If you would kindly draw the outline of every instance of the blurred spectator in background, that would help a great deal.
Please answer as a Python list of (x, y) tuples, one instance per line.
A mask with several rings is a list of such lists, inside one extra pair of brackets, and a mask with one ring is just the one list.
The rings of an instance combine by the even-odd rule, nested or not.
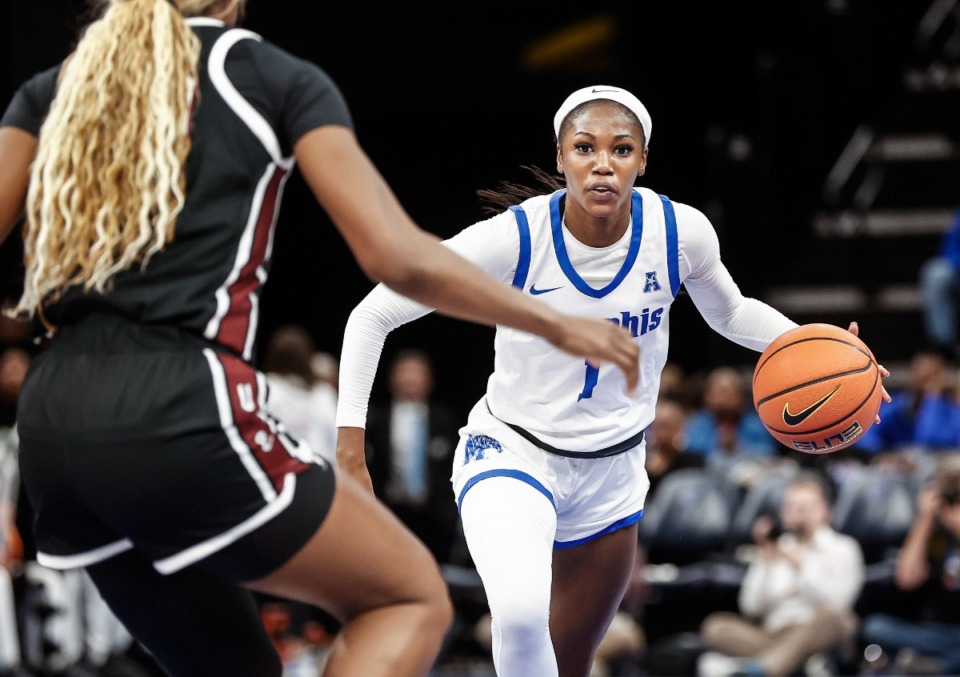
[(724, 366), (710, 370), (704, 384), (701, 406), (689, 416), (686, 426), (688, 449), (703, 456), (707, 466), (739, 485), (747, 485), (760, 473), (777, 462), (781, 445), (767, 431), (752, 404), (748, 384), (739, 371), (731, 367)]
[(133, 659), (134, 641), (126, 628), (106, 604), (87, 572), (81, 569), (63, 571), (51, 569), (32, 560), (25, 563), (23, 577), (24, 592), (20, 598), (22, 606), (18, 614), (22, 629), (23, 664), (32, 674), (73, 676), (98, 675), (123, 675), (127, 677), (147, 677), (147, 666), (157, 669), (152, 660), (144, 664)]
[(398, 352), (389, 365), (387, 386), (389, 393), (388, 403), (370, 405), (366, 437), (370, 452), (368, 466), (375, 494), (427, 545), (440, 563), (449, 562), (459, 517), (450, 489), (450, 468), (459, 436), (458, 417), (450, 408), (433, 398), (435, 381), (432, 363), (428, 355), (420, 350), (408, 349)]
[(263, 624), (281, 659), (283, 667), (283, 677), (317, 677), (323, 673), (336, 633), (329, 630), (325, 623), (318, 620), (310, 620), (305, 623), (298, 624), (291, 610), (296, 606), (287, 600), (276, 598), (265, 598), (260, 605), (260, 613)]
[[(900, 589), (918, 592), (919, 600), (915, 617), (907, 619), (887, 614), (872, 614), (864, 620), (862, 639), (866, 644), (878, 644), (888, 655), (922, 656), (936, 661), (935, 674), (948, 675), (960, 674), (960, 454), (952, 454), (941, 458), (932, 478), (918, 493), (916, 516), (897, 558), (894, 581)], [(899, 660), (897, 664), (906, 670), (909, 661)]]
[(879, 410), (880, 422), (873, 425), (853, 447), (857, 449), (875, 455), (875, 461), (898, 465), (902, 470), (910, 472), (921, 459), (916, 454), (960, 447), (960, 411), (955, 392), (955, 375), (943, 355), (936, 351), (927, 349), (916, 353), (911, 360), (907, 383), (901, 391), (893, 393), (892, 402), (882, 402)]
[(678, 402), (686, 406), (689, 405), (690, 387), (689, 380), (682, 366), (675, 362), (668, 360), (661, 373), (660, 380), (658, 401), (667, 400)]
[(957, 324), (960, 307), (960, 207), (955, 212), (951, 227), (943, 234), (937, 254), (926, 261), (919, 270), (919, 283), (921, 294), (925, 332), (928, 343), (950, 361), (957, 358), (958, 339)]
[(315, 454), (335, 464), (337, 393), (333, 386), (317, 379), (312, 364), (312, 360), (316, 352), (312, 338), (306, 330), (299, 326), (289, 325), (278, 329), (270, 336), (265, 349), (262, 368), (268, 381), (269, 391), (267, 409), (293, 434), (308, 443)]
[(699, 677), (740, 674), (753, 675), (791, 675), (813, 656), (847, 646), (856, 636), (858, 621), (853, 609), (864, 583), (865, 569), (862, 551), (857, 541), (832, 529), (830, 489), (824, 477), (812, 471), (801, 471), (786, 487), (780, 512), (780, 526), (769, 516), (759, 517), (752, 528), (757, 550), (749, 565), (740, 589), (738, 600), (741, 613), (715, 612), (706, 617), (701, 626), (701, 637), (708, 650), (698, 660)]
[(645, 438), (647, 445), (645, 465), (650, 482), (648, 496), (654, 497), (661, 479), (671, 471), (685, 467), (703, 467), (704, 458), (699, 454), (688, 451), (686, 426), (687, 420), (687, 413), (682, 404), (672, 399), (662, 399), (657, 402), (654, 421), (648, 429)]
[(28, 353), (18, 347), (12, 346), (6, 348), (0, 356), (0, 442), (0, 675), (13, 674), (21, 665), (20, 643), (14, 586), (14, 582), (22, 573), (24, 555), (22, 542), (17, 524), (17, 505), (20, 491), (19, 446), (15, 422), (17, 398), (30, 361)]
[(339, 361), (335, 355), (325, 351), (316, 351), (312, 356), (310, 362), (315, 378), (318, 382), (327, 383), (335, 390), (339, 390)]

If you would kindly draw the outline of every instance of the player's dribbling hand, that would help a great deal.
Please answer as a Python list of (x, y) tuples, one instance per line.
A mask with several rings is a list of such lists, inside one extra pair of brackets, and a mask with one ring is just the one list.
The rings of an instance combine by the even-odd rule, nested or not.
[[(850, 333), (859, 338), (859, 329), (857, 321), (852, 321), (847, 329)], [(885, 387), (882, 387), (882, 399), (888, 403), (892, 401), (892, 397), (888, 392)], [(877, 364), (882, 378), (886, 378), (890, 376), (890, 372), (884, 366)], [(875, 419), (875, 423), (880, 423), (879, 413)]]
[(613, 363), (624, 373), (628, 393), (635, 396), (639, 381), (639, 346), (629, 331), (608, 320), (591, 319), (565, 315), (561, 323), (561, 333), (553, 343), (560, 349), (571, 354), (583, 357), (594, 368), (606, 363)]

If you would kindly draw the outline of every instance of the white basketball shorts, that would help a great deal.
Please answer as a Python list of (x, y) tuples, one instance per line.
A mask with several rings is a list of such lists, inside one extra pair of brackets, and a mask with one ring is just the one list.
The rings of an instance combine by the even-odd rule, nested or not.
[(460, 440), (455, 453), (451, 480), (455, 498), (459, 509), (467, 492), (479, 482), (492, 477), (512, 477), (535, 488), (552, 504), (557, 514), (557, 528), (554, 547), (560, 549), (573, 547), (638, 522), (642, 518), (645, 499), (650, 485), (645, 468), (645, 440), (632, 449), (614, 456), (582, 459), (565, 457), (540, 449), (490, 413), (485, 400), (481, 399), (470, 413), (467, 424), (460, 430)]

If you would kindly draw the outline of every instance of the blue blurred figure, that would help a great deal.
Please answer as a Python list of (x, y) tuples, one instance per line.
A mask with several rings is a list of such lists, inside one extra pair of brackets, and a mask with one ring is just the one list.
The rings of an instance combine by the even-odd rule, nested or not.
[(942, 236), (938, 254), (925, 262), (919, 272), (919, 281), (922, 298), (924, 325), (928, 341), (948, 358), (953, 359), (957, 357), (958, 336), (957, 323), (958, 309), (960, 309), (960, 207), (958, 207), (951, 226)]
[(749, 485), (757, 476), (780, 460), (780, 443), (767, 431), (752, 404), (746, 379), (733, 367), (719, 367), (710, 371), (704, 385), (702, 405), (689, 416), (686, 426), (687, 451), (703, 457), (707, 468), (740, 486)]
[(687, 448), (708, 458), (716, 454), (733, 453), (761, 457), (770, 457), (777, 453), (777, 442), (767, 431), (748, 399), (744, 380), (736, 370), (730, 367), (720, 367), (711, 371), (705, 383), (702, 406), (692, 413), (687, 422)]
[(892, 401), (882, 403), (879, 411), (880, 423), (874, 424), (855, 445), (857, 449), (873, 454), (911, 450), (934, 451), (957, 448), (960, 444), (960, 409), (953, 386), (949, 366), (943, 354), (933, 348), (920, 351), (911, 359), (908, 382), (900, 392), (893, 393)]
[(894, 580), (898, 588), (916, 595), (909, 617), (896, 613), (875, 613), (865, 617), (862, 628), (862, 641), (867, 644), (878, 644), (887, 654), (895, 657), (893, 668), (903, 674), (921, 674), (908, 665), (918, 656), (934, 661), (922, 674), (956, 675), (960, 673), (960, 454), (942, 456), (934, 474), (918, 494), (916, 516), (897, 558)]

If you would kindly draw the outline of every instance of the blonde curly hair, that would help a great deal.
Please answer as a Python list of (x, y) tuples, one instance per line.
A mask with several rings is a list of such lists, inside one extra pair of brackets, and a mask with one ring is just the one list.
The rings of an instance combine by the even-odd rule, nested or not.
[(31, 168), (23, 235), (26, 272), (22, 297), (9, 314), (29, 319), (45, 304), (56, 300), (71, 286), (102, 292), (108, 290), (115, 275), (137, 264), (142, 267), (173, 238), (176, 221), (185, 201), (185, 161), (190, 150), (189, 121), (196, 97), (199, 40), (183, 18), (208, 14), (220, 8), (222, 15), (244, 4), (243, 0), (103, 0), (99, 17), (88, 25), (71, 55), (62, 64), (55, 97), (39, 135), (37, 154)]

